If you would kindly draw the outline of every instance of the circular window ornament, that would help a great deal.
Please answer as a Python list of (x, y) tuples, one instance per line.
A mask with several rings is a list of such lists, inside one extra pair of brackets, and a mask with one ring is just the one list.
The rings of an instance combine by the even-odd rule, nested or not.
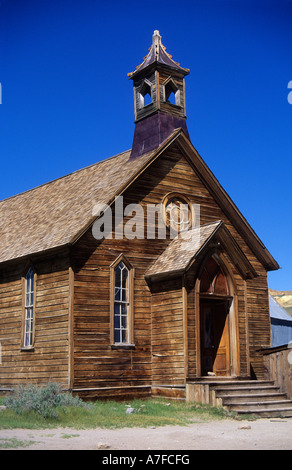
[(166, 195), (163, 201), (164, 220), (167, 227), (174, 230), (179, 233), (179, 232), (190, 229), (192, 227), (194, 220), (194, 216), (192, 206), (186, 197), (181, 195), (177, 193), (173, 193)]

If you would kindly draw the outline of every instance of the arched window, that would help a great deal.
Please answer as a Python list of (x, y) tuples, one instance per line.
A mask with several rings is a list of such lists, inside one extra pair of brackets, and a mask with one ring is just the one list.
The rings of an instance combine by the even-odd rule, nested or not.
[(30, 348), (33, 346), (34, 324), (34, 311), (35, 289), (35, 275), (34, 271), (31, 267), (27, 273), (25, 277), (25, 303), (24, 310), (25, 308), (24, 321), (24, 335), (23, 344), (24, 348)]
[(117, 261), (112, 266), (112, 294), (113, 298), (111, 302), (112, 308), (112, 343), (115, 345), (128, 345), (133, 343), (132, 320), (132, 314), (133, 304), (132, 300), (133, 286), (133, 271), (130, 266), (123, 257), (119, 257)]
[(200, 283), (200, 293), (220, 295), (228, 296), (229, 292), (228, 285), (226, 277), (217, 261), (212, 257), (205, 264), (201, 274)]

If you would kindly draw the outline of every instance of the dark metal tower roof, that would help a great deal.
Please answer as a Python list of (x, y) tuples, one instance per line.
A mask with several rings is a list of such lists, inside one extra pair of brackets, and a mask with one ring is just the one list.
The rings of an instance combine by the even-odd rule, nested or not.
[(189, 69), (183, 68), (178, 63), (173, 60), (171, 55), (166, 52), (166, 48), (162, 45), (161, 38), (159, 31), (155, 30), (153, 36), (153, 41), (148, 54), (144, 59), (142, 64), (139, 65), (134, 72), (129, 73), (128, 75), (131, 79), (144, 69), (150, 66), (154, 63), (169, 67), (179, 72), (184, 75), (186, 75), (190, 73)]

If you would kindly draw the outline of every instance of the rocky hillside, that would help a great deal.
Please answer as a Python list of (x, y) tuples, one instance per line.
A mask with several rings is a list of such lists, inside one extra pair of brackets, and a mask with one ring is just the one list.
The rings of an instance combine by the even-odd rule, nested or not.
[(270, 289), (269, 291), (270, 293), (279, 304), (286, 309), (286, 310), (292, 317), (292, 291), (278, 291)]

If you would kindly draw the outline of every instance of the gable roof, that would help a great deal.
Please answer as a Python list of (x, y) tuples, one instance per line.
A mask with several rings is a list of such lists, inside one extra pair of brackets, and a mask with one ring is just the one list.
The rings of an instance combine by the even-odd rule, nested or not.
[(129, 179), (131, 179), (149, 158), (149, 153), (134, 161), (129, 162), (130, 150), (116, 156), (90, 166), (53, 181), (0, 202), (0, 263), (70, 244), (76, 235), (94, 220), (93, 214), (94, 206), (98, 203), (107, 203)]
[(160, 157), (168, 147), (176, 143), (184, 155), (232, 223), (267, 270), (274, 270), (280, 267), (262, 243), (191, 143), (184, 133), (182, 129), (177, 129), (155, 150), (143, 155), (136, 159), (129, 159), (131, 151), (127, 151), (61, 178), (0, 202), (0, 263), (42, 252), (75, 243), (92, 224), (96, 218), (92, 213), (95, 205), (99, 203), (112, 204), (116, 195), (121, 195), (152, 162)]
[(244, 278), (249, 278), (254, 277), (256, 273), (244, 254), (221, 220), (215, 222), (191, 229), (184, 236), (183, 232), (175, 237), (160, 256), (149, 268), (145, 274), (145, 278), (160, 278), (171, 275), (181, 274), (188, 270), (215, 238), (227, 249), (230, 257), (234, 260), (237, 267)]
[(186, 239), (178, 235), (173, 239), (163, 253), (158, 258), (148, 269), (145, 274), (146, 277), (154, 277), (163, 275), (167, 275), (171, 273), (179, 273), (185, 271), (192, 259), (196, 257), (205, 244), (216, 232), (221, 222), (222, 221), (216, 221), (216, 222), (199, 227), (194, 228), (188, 231)]

